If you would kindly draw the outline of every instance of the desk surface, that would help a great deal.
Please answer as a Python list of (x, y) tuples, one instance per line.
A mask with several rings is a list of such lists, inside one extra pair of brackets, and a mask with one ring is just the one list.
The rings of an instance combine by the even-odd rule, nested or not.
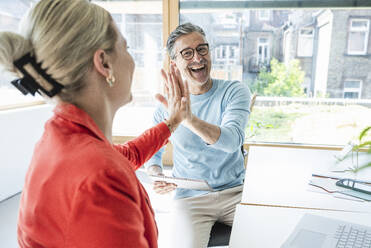
[(272, 207), (264, 206), (243, 205), (237, 205), (235, 216), (229, 247), (232, 248), (263, 248), (267, 247), (272, 248), (279, 248), (286, 240), (294, 229), (296, 225), (304, 214), (307, 213), (333, 218), (335, 218), (359, 224), (370, 225), (371, 219), (371, 214), (365, 213), (356, 213), (339, 211), (319, 210), (313, 210), (293, 208)]
[[(241, 203), (247, 203), (269, 205), (288, 206), (309, 208), (332, 209), (354, 211), (371, 212), (371, 202), (361, 202), (336, 198), (328, 194), (310, 191), (311, 186), (307, 185), (311, 177), (313, 172), (326, 169), (335, 164), (336, 160), (333, 156), (339, 151), (334, 151), (314, 149), (280, 148), (282, 147), (264, 147), (252, 146), (249, 150), (249, 155), (247, 164), (245, 181), (242, 199)], [(368, 174), (371, 168), (366, 168)]]

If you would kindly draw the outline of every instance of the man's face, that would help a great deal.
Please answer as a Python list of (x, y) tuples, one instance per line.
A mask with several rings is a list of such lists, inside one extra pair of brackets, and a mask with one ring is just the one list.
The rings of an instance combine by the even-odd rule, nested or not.
[(198, 32), (195, 32), (179, 37), (176, 41), (174, 45), (175, 59), (171, 62), (176, 64), (181, 73), (183, 78), (187, 80), (189, 83), (193, 83), (198, 85), (202, 85), (208, 82), (210, 78), (211, 63), (211, 59), (206, 39)]

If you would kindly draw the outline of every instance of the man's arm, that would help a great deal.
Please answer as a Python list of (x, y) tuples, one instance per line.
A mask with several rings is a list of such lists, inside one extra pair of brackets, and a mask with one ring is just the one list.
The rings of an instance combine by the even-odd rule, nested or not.
[(211, 145), (217, 142), (220, 136), (221, 130), (220, 132), (220, 127), (209, 123), (200, 119), (192, 114), (191, 114), (190, 118), (184, 121), (182, 124), (190, 130), (197, 135), (206, 143)]
[[(152, 156), (144, 165), (144, 166), (149, 174), (154, 174), (154, 175), (163, 173), (162, 172), (162, 166), (163, 168), (162, 161), (162, 156), (164, 151), (164, 147), (162, 147), (159, 151)], [(164, 120), (164, 110), (159, 106), (158, 106), (155, 111), (153, 115), (153, 124), (156, 125)]]
[(201, 138), (206, 143), (210, 145), (214, 148), (222, 150), (226, 152), (233, 152), (240, 148), (244, 141), (244, 131), (250, 113), (249, 109), (250, 99), (250, 92), (247, 87), (240, 83), (234, 83), (226, 92), (227, 103), (220, 126), (214, 125), (202, 120), (191, 114), (181, 123)]

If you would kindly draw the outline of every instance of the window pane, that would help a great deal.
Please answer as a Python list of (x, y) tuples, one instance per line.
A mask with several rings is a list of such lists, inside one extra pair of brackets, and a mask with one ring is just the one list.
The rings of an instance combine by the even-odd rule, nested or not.
[[(371, 77), (369, 72), (371, 67), (371, 56), (347, 56), (347, 49), (365, 50), (366, 31), (359, 32), (359, 27), (365, 27), (364, 22), (355, 23), (358, 32), (350, 32), (350, 18), (371, 19), (371, 9), (302, 9), (298, 8), (288, 9), (270, 9), (271, 17), (270, 21), (261, 21), (256, 9), (240, 8), (223, 8), (225, 1), (219, 5), (216, 0), (213, 5), (216, 9), (211, 9), (201, 4), (199, 9), (191, 9), (188, 4), (186, 9), (180, 9), (180, 23), (191, 22), (202, 27), (210, 44), (214, 47), (229, 45), (235, 47), (234, 60), (216, 60), (216, 53), (211, 53), (213, 66), (212, 77), (228, 80), (238, 80), (248, 85), (253, 92), (257, 92), (258, 96), (245, 133), (247, 141), (303, 143), (333, 145), (345, 145), (349, 140), (356, 139), (360, 130), (371, 124)], [(223, 26), (221, 15), (233, 16), (236, 24), (235, 28), (226, 30)]]
[(305, 37), (301, 36), (303, 37), (299, 37), (298, 44), (298, 56), (312, 56), (313, 48), (313, 38), (311, 37)]
[(113, 125), (113, 135), (136, 136), (140, 134), (146, 129), (152, 126), (152, 114), (156, 104), (154, 98), (155, 93), (161, 92), (161, 79), (160, 70), (163, 66), (165, 52), (162, 35), (162, 0), (134, 0), (122, 1), (119, 0), (115, 1), (92, 1), (108, 10), (112, 15), (120, 31), (126, 40), (129, 47), (129, 52), (132, 56), (135, 62), (135, 68), (132, 85), (133, 101), (125, 107), (119, 109), (115, 117)]
[[(0, 3), (0, 31), (8, 31), (17, 32), (20, 21), (31, 6), (34, 1), (28, 0), (2, 0)], [(0, 107), (10, 105), (30, 102), (37, 101), (42, 99), (37, 93), (35, 97), (33, 97), (30, 95), (25, 96), (13, 86), (10, 82), (18, 77), (4, 70), (0, 64)]]
[(164, 51), (162, 41), (162, 0), (155, 1), (93, 1), (97, 4), (108, 10), (112, 15), (121, 32), (127, 41), (129, 47), (129, 51), (135, 62), (136, 66), (132, 85), (133, 101), (129, 107), (140, 106), (149, 106), (153, 107), (155, 104), (153, 96), (160, 88), (160, 70), (163, 66)]
[(357, 92), (345, 92), (344, 94), (344, 98), (355, 99), (357, 99), (359, 97), (359, 93)]
[(344, 88), (356, 88), (356, 89), (360, 88), (360, 82), (358, 81), (346, 81), (344, 84)]
[(351, 32), (349, 35), (349, 50), (352, 52), (364, 52), (365, 48), (365, 43), (366, 33), (364, 32)]
[(301, 35), (312, 36), (313, 34), (313, 29), (301, 29), (300, 32)]
[(362, 29), (366, 30), (368, 25), (367, 26), (368, 22), (367, 21), (361, 20), (352, 20), (352, 24), (351, 27), (357, 29)]

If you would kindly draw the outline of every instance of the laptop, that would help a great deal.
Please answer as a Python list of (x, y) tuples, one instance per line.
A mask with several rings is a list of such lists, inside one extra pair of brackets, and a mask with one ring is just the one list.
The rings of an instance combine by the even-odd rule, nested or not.
[(305, 214), (301, 219), (289, 237), (281, 247), (282, 248), (339, 248), (343, 247), (346, 248), (350, 247), (359, 248), (371, 248), (371, 226), (366, 226), (344, 221), (310, 214)]

